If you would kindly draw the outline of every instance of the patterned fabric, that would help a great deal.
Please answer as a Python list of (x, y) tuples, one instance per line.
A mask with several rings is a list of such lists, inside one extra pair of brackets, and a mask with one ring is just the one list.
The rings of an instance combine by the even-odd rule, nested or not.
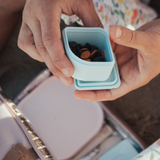
[[(133, 28), (137, 28), (146, 23), (156, 18), (157, 16), (156, 12), (145, 4), (141, 2), (138, 0), (93, 0), (94, 5), (97, 13), (106, 31), (108, 31), (110, 25), (115, 25), (115, 24), (124, 26), (128, 27), (129, 25), (135, 27)], [(76, 15), (70, 16), (62, 15), (62, 19), (66, 22), (64, 23), (68, 24), (68, 25), (73, 23), (76, 22), (81, 25), (83, 25), (82, 21)], [(144, 0), (142, 1), (146, 3), (150, 1), (148, 0)]]
[(131, 160), (160, 160), (160, 138), (158, 141), (145, 150), (135, 158)]

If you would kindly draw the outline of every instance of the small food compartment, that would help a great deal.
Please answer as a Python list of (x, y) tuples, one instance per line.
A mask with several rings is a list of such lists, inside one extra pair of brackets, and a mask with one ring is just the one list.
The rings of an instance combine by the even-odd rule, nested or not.
[(69, 45), (72, 52), (78, 57), (83, 60), (90, 62), (105, 62), (105, 55), (103, 50), (99, 50), (98, 47), (94, 46), (95, 45), (91, 45), (88, 43), (87, 42), (85, 46), (81, 46), (83, 45), (77, 43), (74, 41), (71, 42), (69, 42)]
[[(115, 64), (115, 58), (111, 48), (109, 37), (105, 30), (101, 28), (95, 28), (75, 27), (68, 27), (63, 30), (63, 39), (66, 52), (67, 55), (74, 67), (74, 71), (73, 78), (84, 81), (104, 81), (108, 79), (110, 75)], [(84, 46), (87, 46), (88, 44), (92, 47), (97, 47), (99, 52), (104, 52), (104, 60), (98, 61), (100, 60), (94, 61), (88, 61), (85, 59), (91, 59), (87, 57), (87, 58), (82, 59), (84, 58), (79, 57), (74, 53), (73, 52), (73, 47), (71, 50), (71, 43), (70, 45), (68, 44), (72, 42), (75, 42), (80, 45), (84, 47), (82, 48), (88, 48)], [(91, 51), (90, 49), (90, 54), (96, 50), (96, 48)]]

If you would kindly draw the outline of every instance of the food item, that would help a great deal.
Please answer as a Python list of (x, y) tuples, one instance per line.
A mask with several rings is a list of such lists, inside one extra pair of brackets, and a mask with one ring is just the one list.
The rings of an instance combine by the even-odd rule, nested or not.
[(101, 49), (100, 53), (103, 58), (105, 57), (104, 51), (102, 50)]
[(69, 44), (71, 48), (72, 48), (76, 47), (77, 43), (75, 42), (70, 42)]
[(93, 59), (95, 60), (92, 61), (103, 61), (104, 59), (104, 58), (100, 56)]
[(90, 51), (84, 51), (81, 55), (80, 57), (83, 59), (88, 59), (89, 58), (91, 54)]
[(90, 49), (87, 48), (82, 48), (81, 51), (86, 51)]
[(85, 61), (87, 61), (91, 62), (91, 59), (85, 59)]
[(99, 50), (94, 50), (90, 55), (89, 59), (90, 58), (96, 57), (95, 56), (95, 55), (98, 51)]
[(75, 43), (77, 42), (71, 41), (73, 42), (69, 42), (69, 44), (70, 48), (75, 55), (80, 58), (86, 61), (91, 62), (101, 62), (105, 61), (105, 54), (103, 50), (101, 50), (99, 51), (97, 47), (93, 45), (91, 45), (88, 43), (87, 42), (85, 46), (80, 46), (82, 45)]

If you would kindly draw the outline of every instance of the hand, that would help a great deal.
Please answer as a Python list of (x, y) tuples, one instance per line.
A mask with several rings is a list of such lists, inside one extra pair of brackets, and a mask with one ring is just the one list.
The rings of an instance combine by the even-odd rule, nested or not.
[(33, 58), (41, 62), (45, 62), (48, 67), (53, 74), (55, 76), (61, 80), (63, 84), (68, 85), (72, 84), (73, 82), (72, 76), (74, 72), (74, 68), (69, 60), (66, 56), (61, 42), (60, 23), (61, 14), (63, 13), (67, 15), (71, 15), (75, 14), (82, 19), (85, 26), (102, 27), (102, 25), (95, 11), (94, 6), (92, 0), (27, 0), (25, 6), (23, 14), (23, 19), (22, 26), (20, 32), (18, 41), (18, 45), (21, 49), (27, 53)]
[(116, 55), (116, 57), (121, 78), (121, 84), (119, 88), (115, 89), (108, 90), (86, 91), (81, 91), (75, 90), (75, 97), (79, 99), (83, 99), (91, 101), (100, 101), (113, 100), (118, 98), (126, 94), (131, 91), (136, 89), (146, 84), (156, 76), (160, 73), (160, 19), (148, 23), (137, 30), (136, 31), (132, 31), (128, 29), (121, 26), (111, 26), (110, 31), (110, 37), (112, 41), (112, 46), (113, 50)]

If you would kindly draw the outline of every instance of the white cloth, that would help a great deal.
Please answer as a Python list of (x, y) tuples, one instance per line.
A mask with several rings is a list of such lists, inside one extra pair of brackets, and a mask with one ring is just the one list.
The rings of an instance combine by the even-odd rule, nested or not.
[(18, 142), (25, 146), (27, 149), (31, 148), (31, 146), (28, 140), (19, 126), (16, 122), (12, 117), (11, 115), (4, 105), (0, 99), (0, 160), (2, 160), (8, 152), (9, 152), (13, 145), (17, 144)]

